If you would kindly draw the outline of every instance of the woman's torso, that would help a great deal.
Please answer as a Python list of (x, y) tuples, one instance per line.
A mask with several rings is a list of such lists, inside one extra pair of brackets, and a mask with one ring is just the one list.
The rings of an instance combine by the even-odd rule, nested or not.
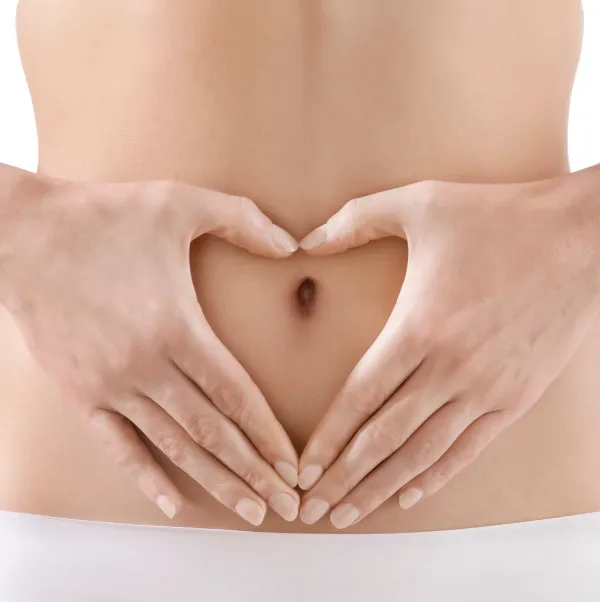
[[(129, 180), (171, 178), (252, 198), (274, 221), (299, 238), (326, 220), (350, 198), (424, 179), (479, 181), (526, 181), (567, 172), (566, 133), (569, 99), (581, 43), (581, 11), (577, 0), (494, 1), (382, 0), (378, 2), (316, 1), (107, 0), (81, 3), (76, 0), (21, 0), (18, 21), (21, 52), (34, 103), (39, 135), (39, 171), (76, 180)], [(388, 239), (331, 258), (310, 258), (301, 252), (283, 262), (254, 257), (213, 238), (195, 242), (190, 258), (201, 304), (216, 332), (254, 378), (300, 451), (342, 382), (383, 327), (400, 289), (408, 255), (403, 241)], [(436, 495), (406, 512), (391, 501), (359, 525), (364, 531), (401, 531), (460, 527), (600, 510), (600, 484), (592, 479), (600, 467), (600, 382), (594, 360), (600, 350), (600, 325), (534, 410), (494, 443), (479, 460)], [(159, 523), (162, 515), (116, 469), (69, 412), (69, 406), (33, 364), (7, 314), (0, 314), (5, 343), (0, 352), (0, 508), (94, 519)], [(177, 471), (170, 469), (190, 500), (178, 520), (181, 524), (230, 528), (247, 527)], [(305, 276), (318, 283), (311, 315), (300, 314), (293, 295)], [(313, 528), (268, 517), (262, 528), (269, 530), (330, 530), (325, 521)]]

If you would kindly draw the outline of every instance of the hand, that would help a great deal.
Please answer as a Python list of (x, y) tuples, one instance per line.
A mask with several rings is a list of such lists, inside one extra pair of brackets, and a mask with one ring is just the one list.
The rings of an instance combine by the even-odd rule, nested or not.
[(265, 500), (288, 521), (296, 518), (299, 501), (294, 488), (297, 478), (297, 457), (292, 444), (253, 381), (213, 333), (198, 304), (189, 266), (189, 249), (192, 239), (210, 232), (252, 252), (274, 258), (288, 257), (298, 246), (290, 236), (272, 223), (250, 200), (169, 181), (99, 184), (59, 181), (21, 172), (7, 202), (0, 199), (0, 297), (16, 320), (35, 359), (64, 390), (117, 463), (170, 518), (180, 509), (181, 495), (136, 432), (137, 427), (166, 457), (196, 480), (219, 501), (256, 526), (261, 523), (266, 511)]
[(407, 273), (398, 301), (383, 331), (352, 372), (305, 448), (300, 460), (300, 487), (311, 490), (303, 500), (300, 516), (307, 524), (316, 522), (332, 508), (331, 523), (340, 529), (357, 523), (398, 491), (400, 506), (406, 508), (440, 489), (457, 473), (472, 462), (498, 434), (530, 409), (567, 363), (598, 310), (598, 245), (592, 228), (573, 230), (577, 212), (569, 211), (564, 196), (572, 193), (567, 177), (530, 183), (486, 185), (424, 182), (350, 201), (331, 219), (300, 242), (300, 246), (313, 255), (334, 254), (388, 235), (406, 238), (410, 250)]

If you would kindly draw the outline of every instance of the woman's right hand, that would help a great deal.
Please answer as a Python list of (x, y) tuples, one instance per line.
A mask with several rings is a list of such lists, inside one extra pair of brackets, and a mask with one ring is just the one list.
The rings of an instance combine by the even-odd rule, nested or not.
[(10, 174), (0, 179), (0, 300), (8, 309), (22, 332), (32, 355), (51, 378), (58, 383), (122, 469), (136, 482), (139, 488), (171, 518), (181, 508), (182, 496), (136, 431), (143, 433), (160, 451), (222, 503), (256, 526), (261, 523), (266, 512), (266, 502), (286, 520), (295, 520), (300, 499), (293, 489), (297, 480), (297, 453), (255, 383), (214, 334), (201, 311), (192, 281), (189, 259), (190, 241), (208, 232), (256, 254), (277, 258), (288, 257), (298, 246), (292, 237), (271, 222), (250, 200), (171, 181), (96, 184), (58, 180), (3, 166)]

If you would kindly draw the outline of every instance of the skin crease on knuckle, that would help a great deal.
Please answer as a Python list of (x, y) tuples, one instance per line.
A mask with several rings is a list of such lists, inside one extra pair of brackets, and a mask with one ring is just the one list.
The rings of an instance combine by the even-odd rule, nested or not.
[(194, 414), (189, 417), (187, 423), (187, 431), (194, 442), (216, 456), (223, 450), (223, 441), (227, 441), (228, 430), (223, 427), (216, 418), (216, 415), (210, 415), (206, 414)]
[(189, 456), (186, 445), (182, 437), (175, 435), (165, 435), (165, 436), (158, 438), (155, 442), (156, 447), (175, 465), (183, 469), (187, 464), (189, 460)]
[(346, 459), (347, 463), (353, 463), (358, 456), (362, 456), (366, 454), (372, 459), (384, 459), (396, 450), (398, 443), (398, 435), (394, 432), (397, 427), (385, 420), (385, 413), (383, 418), (378, 420), (376, 419), (371, 421), (361, 429), (350, 446), (348, 452)]

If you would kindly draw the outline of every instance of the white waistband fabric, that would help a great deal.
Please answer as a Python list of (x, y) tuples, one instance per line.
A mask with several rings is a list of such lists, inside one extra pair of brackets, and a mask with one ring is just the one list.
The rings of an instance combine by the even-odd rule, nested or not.
[(600, 512), (514, 524), (434, 532), (361, 535), (339, 533), (331, 535), (262, 533), (189, 528), (144, 526), (74, 520), (0, 511), (0, 602), (600, 602)]

